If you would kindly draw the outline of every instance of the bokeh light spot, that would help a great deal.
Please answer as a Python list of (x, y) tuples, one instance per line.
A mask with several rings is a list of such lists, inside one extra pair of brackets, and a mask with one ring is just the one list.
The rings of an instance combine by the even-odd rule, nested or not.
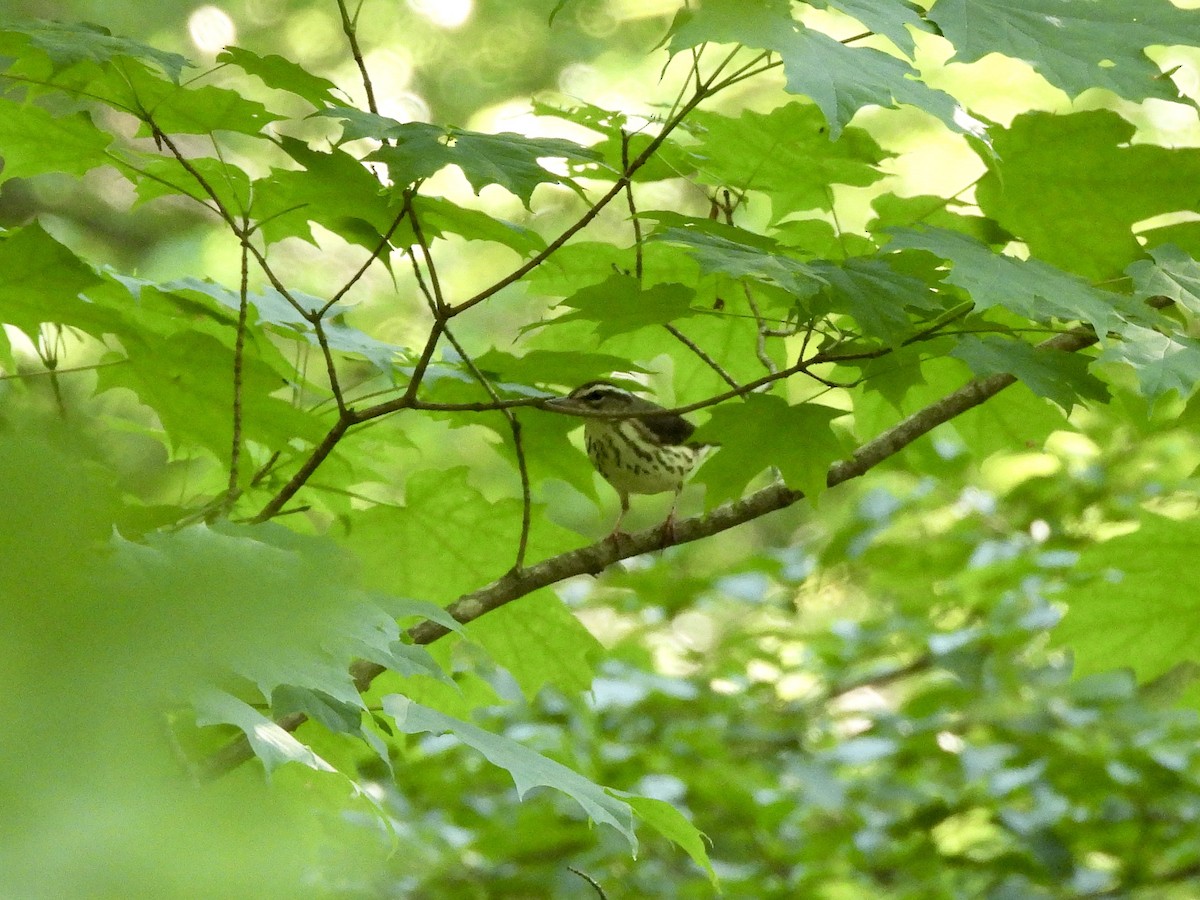
[(188, 20), (188, 33), (195, 47), (200, 51), (207, 54), (214, 54), (236, 41), (237, 33), (235, 24), (229, 14), (219, 7), (207, 5), (193, 11)]
[(470, 17), (473, 11), (474, 4), (473, 0), (407, 0), (411, 9), (435, 25), (443, 28), (452, 29), (462, 26)]

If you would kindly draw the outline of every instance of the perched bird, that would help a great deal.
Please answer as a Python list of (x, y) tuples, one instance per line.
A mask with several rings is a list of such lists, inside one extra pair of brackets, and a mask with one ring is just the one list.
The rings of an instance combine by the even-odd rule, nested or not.
[(674, 526), (675, 507), (685, 482), (706, 445), (688, 442), (696, 427), (678, 414), (636, 415), (664, 410), (659, 406), (607, 381), (592, 381), (579, 386), (567, 396), (546, 401), (546, 407), (555, 411), (585, 416), (585, 444), (588, 456), (597, 470), (616, 490), (620, 498), (621, 510), (610, 538), (620, 535), (620, 525), (628, 511), (630, 494), (651, 494), (673, 491), (676, 497), (663, 528), (669, 536)]

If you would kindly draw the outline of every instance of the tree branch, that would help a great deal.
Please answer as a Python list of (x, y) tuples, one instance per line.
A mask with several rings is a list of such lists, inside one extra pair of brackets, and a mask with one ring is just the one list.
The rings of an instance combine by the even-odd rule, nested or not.
[[(750, 495), (720, 506), (705, 514), (678, 521), (665, 545), (663, 529), (657, 526), (637, 533), (606, 540), (551, 557), (522, 570), (512, 570), (492, 583), (462, 596), (449, 605), (446, 610), (458, 623), (469, 623), (517, 599), (573, 576), (598, 573), (619, 560), (706, 538), (794, 504), (806, 496), (778, 481)], [(973, 380), (910, 416), (857, 449), (850, 458), (831, 465), (826, 482), (829, 488), (857, 478), (937, 427), (987, 401), (1018, 380), (1013, 375), (1002, 373)], [(235, 739), (207, 760), (203, 768), (211, 777), (219, 776), (253, 757), (253, 750), (244, 736)], [(1097, 343), (1098, 337), (1089, 327), (1081, 326), (1037, 344), (1038, 348), (1073, 353)], [(415, 644), (429, 644), (449, 634), (447, 627), (427, 619), (409, 628), (406, 635)], [(359, 661), (350, 666), (357, 687), (363, 692), (386, 668), (370, 661)], [(297, 713), (276, 723), (290, 732), (299, 727), (307, 718)], [(1150, 299), (1151, 306), (1159, 309), (1172, 304), (1168, 297)]]

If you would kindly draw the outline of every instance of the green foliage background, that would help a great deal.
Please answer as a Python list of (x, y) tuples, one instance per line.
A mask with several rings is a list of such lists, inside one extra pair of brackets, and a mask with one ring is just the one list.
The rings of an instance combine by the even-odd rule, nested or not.
[[(936, 0), (478, 3), (460, 28), (439, 27), (422, 4), (248, 3), (224, 8), (237, 42), (223, 50), (187, 43), (197, 10), (163, 3), (153, 23), (128, 4), (21, 1), (0, 24), (0, 662), (0, 835), (5, 896), (849, 897), (1192, 897), (1200, 886), (1196, 522), (1200, 136), (1200, 12), (1162, 0)], [(675, 539), (658, 529), (667, 501), (637, 497), (626, 539), (605, 541), (616, 503), (579, 449), (578, 424), (538, 405), (588, 379), (616, 376), (685, 411), (719, 445), (684, 495)]]

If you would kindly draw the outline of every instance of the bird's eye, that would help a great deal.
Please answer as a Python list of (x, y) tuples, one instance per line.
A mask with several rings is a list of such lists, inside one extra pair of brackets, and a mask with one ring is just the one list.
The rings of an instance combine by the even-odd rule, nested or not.
[(598, 389), (589, 391), (580, 398), (585, 402), (590, 403), (597, 403), (603, 400), (606, 393)]

